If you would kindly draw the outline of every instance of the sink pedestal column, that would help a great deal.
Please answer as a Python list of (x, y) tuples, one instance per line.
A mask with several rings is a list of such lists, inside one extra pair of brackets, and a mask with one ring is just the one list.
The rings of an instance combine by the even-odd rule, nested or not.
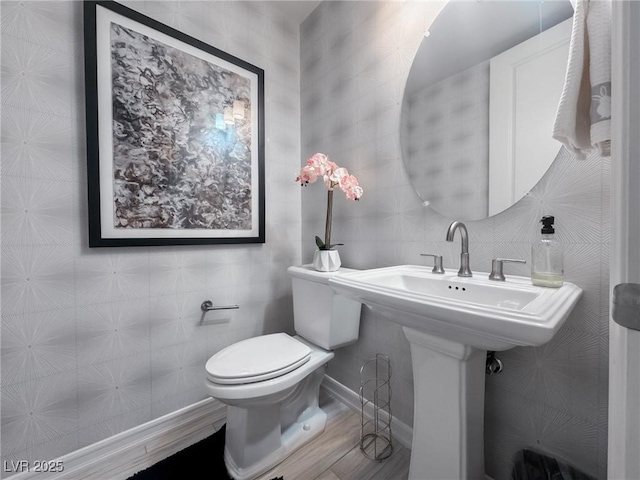
[(486, 350), (481, 350), (424, 333), (408, 327), (402, 329), (410, 343), (412, 359), (414, 383), (414, 413), (412, 449), (409, 480), (438, 480), (453, 479), (484, 480), (484, 405)]

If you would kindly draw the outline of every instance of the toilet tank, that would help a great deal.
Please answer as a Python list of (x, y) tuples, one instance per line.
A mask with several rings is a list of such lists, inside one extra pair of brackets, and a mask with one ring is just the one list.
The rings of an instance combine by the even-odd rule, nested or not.
[(361, 303), (335, 293), (328, 283), (329, 279), (338, 274), (356, 270), (341, 268), (335, 272), (317, 272), (312, 265), (290, 266), (288, 272), (292, 279), (295, 330), (298, 335), (325, 349), (331, 350), (354, 342), (358, 339), (361, 308)]

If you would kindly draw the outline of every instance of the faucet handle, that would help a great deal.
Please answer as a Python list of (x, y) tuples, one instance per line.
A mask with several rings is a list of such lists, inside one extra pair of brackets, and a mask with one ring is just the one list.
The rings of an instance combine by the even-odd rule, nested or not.
[(526, 264), (526, 260), (515, 259), (497, 258), (492, 260), (492, 270), (489, 276), (489, 280), (501, 281), (505, 281), (505, 277), (503, 273), (503, 263), (521, 263)]
[(443, 259), (442, 255), (432, 254), (423, 254), (419, 254), (422, 256), (433, 257), (434, 261), (434, 265), (432, 271), (432, 273), (439, 274), (444, 274), (445, 272), (443, 268)]

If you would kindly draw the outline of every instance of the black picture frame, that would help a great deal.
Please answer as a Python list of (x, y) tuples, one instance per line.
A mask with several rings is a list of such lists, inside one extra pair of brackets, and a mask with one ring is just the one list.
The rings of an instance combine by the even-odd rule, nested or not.
[(264, 104), (264, 70), (122, 5), (111, 1), (85, 1), (84, 20), (89, 247), (265, 243)]

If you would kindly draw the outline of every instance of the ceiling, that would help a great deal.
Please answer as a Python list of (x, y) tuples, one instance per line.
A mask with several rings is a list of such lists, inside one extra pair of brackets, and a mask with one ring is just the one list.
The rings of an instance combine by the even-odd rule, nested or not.
[(282, 0), (280, 1), (272, 1), (271, 3), (277, 6), (281, 11), (285, 13), (287, 17), (293, 20), (299, 24), (301, 24), (307, 17), (321, 2), (321, 0)]

